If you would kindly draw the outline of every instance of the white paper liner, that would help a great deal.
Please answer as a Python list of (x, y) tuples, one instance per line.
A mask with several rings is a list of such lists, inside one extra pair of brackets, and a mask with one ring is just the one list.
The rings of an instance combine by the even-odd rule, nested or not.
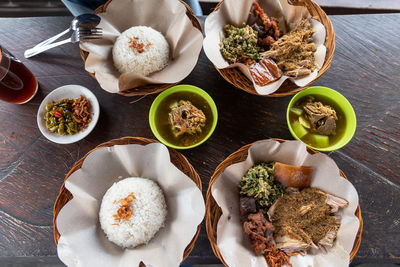
[[(85, 69), (89, 72), (94, 73), (97, 80), (102, 88), (112, 93), (115, 93), (136, 87), (148, 84), (154, 84), (175, 83), (180, 81), (190, 74), (197, 62), (199, 54), (201, 50), (203, 37), (201, 31), (193, 26), (192, 23), (186, 14), (186, 7), (180, 2), (176, 0), (113, 0), (107, 7), (106, 12), (98, 14), (101, 18), (101, 23), (97, 26), (103, 29), (103, 38), (99, 40), (94, 40), (86, 42), (81, 42), (80, 46), (82, 50), (89, 52), (88, 58), (85, 63)], [(170, 47), (170, 60), (167, 66), (160, 71), (151, 74), (147, 76), (140, 75), (133, 72), (122, 74), (114, 67), (112, 55), (112, 49), (115, 41), (122, 32), (133, 26), (149, 26), (161, 32), (166, 38)]]
[[(247, 21), (253, 0), (224, 0), (219, 9), (208, 16), (205, 21), (205, 38), (203, 42), (203, 47), (206, 55), (213, 64), (219, 69), (238, 67), (247, 78), (251, 80), (257, 93), (261, 95), (267, 95), (276, 91), (286, 79), (289, 79), (299, 87), (303, 87), (315, 79), (325, 60), (326, 50), (325, 44), (326, 30), (322, 23), (312, 18), (311, 23), (314, 31), (313, 38), (314, 42), (317, 47), (317, 51), (314, 54), (317, 67), (311, 74), (300, 78), (294, 78), (283, 75), (281, 78), (264, 86), (260, 86), (255, 83), (246, 65), (241, 63), (229, 64), (223, 57), (220, 52), (219, 42), (224, 35), (223, 28), (226, 24), (231, 24), (236, 26), (240, 26)], [(288, 5), (287, 0), (260, 0), (259, 3), (261, 7), (267, 15), (277, 17), (282, 15), (284, 19), (289, 25), (298, 21), (305, 17), (311, 17), (308, 11), (305, 7)]]
[(326, 155), (321, 153), (312, 155), (307, 152), (305, 144), (299, 141), (289, 141), (282, 143), (272, 140), (264, 140), (253, 145), (249, 148), (247, 160), (230, 166), (214, 181), (211, 192), (222, 213), (217, 225), (217, 245), (225, 262), (231, 267), (239, 267), (244, 266), (249, 267), (268, 266), (264, 257), (255, 255), (248, 241), (244, 236), (239, 214), (239, 200), (238, 185), (242, 177), (255, 163), (262, 162), (278, 161), (287, 164), (301, 166), (310, 166), (314, 168), (313, 178), (310, 187), (316, 187), (336, 196), (346, 199), (349, 203), (348, 207), (339, 210), (342, 217), (334, 247), (328, 250), (326, 254), (321, 251), (311, 251), (306, 256), (298, 255), (290, 257), (290, 262), (294, 267), (299, 266), (330, 267), (349, 266), (350, 255), (359, 227), (359, 221), (355, 214), (358, 204), (358, 194), (353, 185), (347, 180), (340, 176), (339, 169), (333, 160)]
[[(198, 226), (204, 218), (205, 208), (202, 194), (194, 182), (171, 163), (168, 150), (163, 144), (153, 143), (145, 146), (139, 145), (119, 145), (97, 149), (88, 155), (81, 168), (73, 173), (66, 182), (65, 187), (73, 194), (73, 199), (64, 206), (59, 213), (56, 221), (58, 230), (61, 236), (59, 240), (57, 250), (59, 258), (68, 266), (113, 266), (138, 266), (142, 260), (147, 266), (179, 266), (185, 249), (195, 235)], [(102, 198), (107, 189), (115, 182), (128, 177), (142, 177), (155, 180), (162, 189), (166, 199), (168, 211), (165, 227), (161, 228), (149, 243), (132, 249), (124, 249), (108, 241), (99, 223), (99, 210)]]

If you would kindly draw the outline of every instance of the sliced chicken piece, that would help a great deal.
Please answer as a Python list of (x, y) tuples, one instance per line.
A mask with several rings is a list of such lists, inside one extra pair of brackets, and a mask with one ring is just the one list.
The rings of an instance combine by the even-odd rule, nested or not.
[(276, 247), (287, 253), (300, 252), (306, 252), (310, 247), (310, 245), (302, 241), (297, 239), (291, 238), (288, 236), (276, 236), (275, 239)]
[(332, 247), (333, 245), (333, 243), (337, 235), (338, 227), (336, 227), (327, 232), (326, 236), (323, 238), (318, 242), (318, 246), (321, 248), (328, 247)]
[(332, 209), (332, 213), (335, 213), (341, 208), (347, 207), (349, 203), (348, 202), (348, 201), (344, 199), (330, 194), (326, 194), (327, 200), (326, 198), (326, 202)]
[(277, 236), (275, 237), (276, 247), (286, 252), (286, 253), (299, 252), (304, 252), (308, 250), (310, 248), (318, 248), (313, 242), (310, 237), (303, 230), (299, 228), (293, 229), (287, 226), (283, 228), (285, 229), (284, 230), (287, 234), (283, 236)]

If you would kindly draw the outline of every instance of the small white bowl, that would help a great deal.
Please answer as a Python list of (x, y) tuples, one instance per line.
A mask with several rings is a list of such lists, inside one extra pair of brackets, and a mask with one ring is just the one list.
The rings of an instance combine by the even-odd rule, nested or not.
[[(98, 120), (100, 112), (100, 109), (98, 101), (94, 94), (91, 91), (84, 87), (79, 85), (66, 85), (58, 88), (54, 90), (45, 97), (41, 103), (38, 110), (37, 117), (37, 121), (39, 129), (44, 136), (49, 140), (56, 143), (63, 144), (70, 144), (78, 141), (84, 138), (92, 131), (96, 124)], [(51, 133), (46, 127), (44, 117), (46, 110), (46, 102), (56, 102), (61, 100), (65, 98), (75, 99), (80, 97), (82, 95), (89, 100), (90, 100), (91, 106), (92, 121), (89, 123), (88, 127), (81, 131), (73, 135), (60, 135), (56, 133)]]

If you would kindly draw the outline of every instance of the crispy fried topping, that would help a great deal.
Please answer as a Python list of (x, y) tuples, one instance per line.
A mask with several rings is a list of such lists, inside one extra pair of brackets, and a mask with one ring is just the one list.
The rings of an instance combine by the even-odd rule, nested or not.
[(87, 99), (82, 95), (80, 95), (80, 98), (75, 99), (72, 105), (73, 109), (73, 113), (75, 122), (77, 123), (80, 130), (81, 130), (85, 129), (92, 120), (90, 112), (91, 104), (89, 99)]
[(152, 45), (149, 41), (146, 45), (144, 43), (140, 42), (138, 37), (133, 37), (135, 38), (130, 38), (129, 45), (130, 43), (129, 47), (135, 50), (139, 53), (142, 53), (146, 51), (145, 48), (149, 49), (148, 48)]
[(272, 246), (264, 250), (264, 256), (268, 264), (268, 266), (273, 267), (280, 267), (284, 265), (292, 266), (292, 264), (290, 263), (288, 254), (287, 254), (281, 250), (278, 249), (274, 246)]
[(119, 202), (121, 206), (120, 207), (117, 211), (117, 214), (114, 214), (113, 216), (116, 221), (119, 222), (122, 220), (129, 220), (133, 212), (133, 207), (132, 209), (131, 204), (135, 198), (134, 194), (133, 192), (123, 199), (122, 198)]

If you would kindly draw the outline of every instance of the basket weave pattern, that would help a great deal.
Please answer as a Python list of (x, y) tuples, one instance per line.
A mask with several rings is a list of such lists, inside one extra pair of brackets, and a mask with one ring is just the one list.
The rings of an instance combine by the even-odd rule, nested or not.
[[(57, 245), (60, 237), (57, 227), (56, 222), (57, 216), (61, 209), (67, 202), (73, 198), (72, 194), (65, 188), (65, 182), (72, 173), (81, 168), (83, 162), (88, 155), (95, 150), (104, 147), (108, 147), (116, 145), (137, 144), (142, 145), (146, 145), (152, 143), (158, 143), (158, 141), (150, 139), (138, 137), (126, 137), (118, 139), (114, 139), (99, 145), (95, 148), (87, 153), (84, 157), (77, 161), (69, 172), (66, 176), (57, 198), (54, 207), (53, 218), (54, 240)], [(199, 176), (193, 167), (186, 158), (180, 153), (173, 149), (168, 148), (170, 156), (171, 162), (181, 171), (195, 182), (200, 191), (202, 191), (202, 185), (201, 180)], [(198, 225), (197, 231), (195, 235), (191, 241), (185, 249), (182, 261), (185, 260), (192, 250), (200, 232), (201, 225)]]
[[(226, 158), (216, 169), (210, 180), (206, 195), (206, 213), (205, 222), (207, 235), (211, 244), (212, 249), (214, 253), (221, 261), (225, 266), (228, 266), (224, 260), (221, 254), (217, 245), (217, 225), (222, 212), (220, 208), (217, 204), (211, 193), (211, 186), (215, 181), (224, 171), (227, 167), (233, 164), (241, 162), (246, 160), (248, 153), (248, 149), (257, 142), (244, 146)], [(359, 228), (353, 248), (350, 254), (350, 261), (352, 261), (356, 254), (360, 246), (361, 242), (361, 238), (363, 227), (363, 220), (362, 220), (360, 207), (359, 205), (355, 213), (358, 218), (360, 222)], [(307, 148), (307, 151), (311, 154), (320, 153), (318, 152)], [(347, 179), (344, 173), (340, 169), (340, 173), (343, 178)], [(286, 140), (278, 139), (273, 139), (283, 143)]]
[[(153, 94), (158, 93), (178, 84), (179, 82), (174, 83), (166, 84), (153, 84), (145, 85), (118, 92), (118, 94), (126, 96), (137, 96)], [(194, 26), (202, 32), (203, 31), (200, 22), (194, 14), (192, 10), (186, 3), (181, 0), (179, 0), (186, 8), (186, 14)], [(103, 13), (106, 11), (107, 7), (111, 2), (113, 0), (108, 0), (105, 4), (98, 7), (93, 13), (96, 14)], [(80, 50), (80, 54), (82, 59), (85, 63), (89, 53), (81, 49)], [(96, 74), (88, 72), (94, 79)]]
[[(335, 48), (335, 35), (331, 21), (319, 5), (310, 0), (288, 0), (289, 3), (296, 6), (305, 6), (308, 10), (312, 17), (320, 22), (325, 26), (326, 32), (326, 41), (325, 39), (326, 53), (325, 60), (323, 65), (319, 71), (316, 78), (304, 87), (299, 87), (292, 82), (288, 80), (285, 81), (276, 92), (264, 96), (273, 97), (282, 97), (295, 94), (300, 91), (308, 87), (318, 79), (329, 69), (333, 56)], [(237, 68), (233, 68), (219, 69), (214, 66), (224, 79), (236, 87), (251, 94), (258, 95), (251, 81)], [(217, 11), (223, 2), (225, 0), (222, 0), (216, 7), (213, 12)]]

